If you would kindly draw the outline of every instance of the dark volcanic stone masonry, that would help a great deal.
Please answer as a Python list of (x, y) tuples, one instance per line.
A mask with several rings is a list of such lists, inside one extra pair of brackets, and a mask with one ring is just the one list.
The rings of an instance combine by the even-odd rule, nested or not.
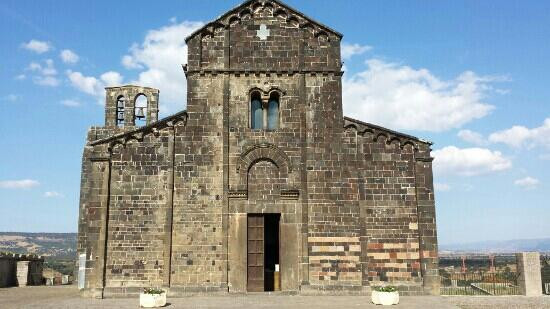
[[(105, 126), (90, 128), (83, 156), (79, 224), (80, 286), (85, 296), (104, 297), (136, 294), (143, 287), (165, 287), (171, 296), (192, 293), (239, 293), (253, 290), (248, 281), (263, 282), (272, 278), (260, 271), (264, 261), (256, 257), (268, 254), (261, 244), (275, 236), (265, 228), (264, 239), (249, 235), (249, 215), (278, 214), (278, 259), (281, 291), (307, 294), (368, 294), (372, 285), (396, 284), (403, 294), (438, 294), (437, 244), (430, 144), (414, 137), (342, 116), (342, 78), (340, 48), (342, 35), (276, 0), (255, 0), (246, 2), (206, 25), (188, 37), (188, 65), (184, 67), (188, 85), (187, 110), (158, 121), (159, 90), (131, 85), (106, 88)], [(138, 95), (147, 96), (147, 106), (141, 109), (134, 104)], [(142, 110), (146, 120), (141, 127), (137, 116)]]

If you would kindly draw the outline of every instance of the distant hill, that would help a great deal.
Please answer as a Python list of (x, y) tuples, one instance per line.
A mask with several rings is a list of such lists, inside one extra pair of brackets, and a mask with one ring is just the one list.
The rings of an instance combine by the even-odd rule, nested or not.
[[(76, 258), (76, 249), (77, 233), (31, 233), (9, 232), (0, 232), (0, 252), (9, 252), (27, 254), (31, 253), (53, 258), (58, 259), (72, 259)], [(526, 251), (534, 251), (550, 253), (550, 238), (536, 239), (511, 240), (501, 241), (486, 241), (457, 244), (440, 244), (439, 249), (440, 253), (456, 253), (460, 252), (469, 253), (512, 253)]]
[(527, 251), (550, 252), (550, 238), (543, 238), (541, 239), (525, 239), (517, 240), (495, 241), (485, 241), (468, 243), (458, 244), (443, 244), (439, 246), (439, 252), (459, 252), (482, 253), (511, 253)]
[(77, 233), (30, 233), (8, 232), (0, 232), (0, 252), (8, 252), (26, 254), (36, 254), (58, 259), (74, 259), (76, 256), (76, 245)]

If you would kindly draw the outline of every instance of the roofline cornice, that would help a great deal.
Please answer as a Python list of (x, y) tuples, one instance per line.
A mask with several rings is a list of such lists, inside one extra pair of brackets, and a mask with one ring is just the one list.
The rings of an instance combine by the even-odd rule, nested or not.
[(164, 128), (169, 127), (174, 125), (180, 121), (186, 122), (188, 116), (186, 110), (184, 110), (155, 122), (145, 126), (129, 131), (118, 134), (105, 138), (89, 142), (87, 145), (90, 146), (94, 146), (113, 142), (123, 144), (128, 140), (133, 139), (139, 139), (143, 137), (143, 135), (150, 133), (155, 133), (159, 130)]
[(434, 144), (429, 141), (418, 138), (414, 136), (399, 132), (383, 127), (355, 119), (345, 116), (344, 117), (344, 122), (345, 120), (344, 127), (355, 126), (356, 129), (361, 132), (365, 132), (370, 130), (374, 134), (376, 131), (386, 133), (386, 135), (391, 135), (409, 140), (420, 143), (430, 146)]
[[(206, 29), (210, 26), (217, 25), (221, 25), (225, 28), (229, 28), (229, 23), (223, 21), (235, 15), (239, 10), (248, 6), (254, 2), (261, 2), (263, 5), (267, 2), (272, 2), (285, 9), (309, 23), (314, 25), (337, 36), (339, 39), (343, 38), (343, 34), (306, 15), (290, 6), (278, 0), (248, 0), (233, 8), (221, 15), (217, 18), (207, 23), (203, 26), (193, 32), (184, 39), (186, 43), (195, 36), (200, 33)], [(240, 18), (237, 13), (237, 18)], [(306, 24), (305, 22), (300, 24)]]

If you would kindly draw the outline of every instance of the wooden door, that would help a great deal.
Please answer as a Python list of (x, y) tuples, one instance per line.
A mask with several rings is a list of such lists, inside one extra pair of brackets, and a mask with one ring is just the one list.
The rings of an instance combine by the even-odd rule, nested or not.
[(264, 217), (261, 215), (248, 215), (247, 235), (247, 290), (251, 292), (264, 292)]

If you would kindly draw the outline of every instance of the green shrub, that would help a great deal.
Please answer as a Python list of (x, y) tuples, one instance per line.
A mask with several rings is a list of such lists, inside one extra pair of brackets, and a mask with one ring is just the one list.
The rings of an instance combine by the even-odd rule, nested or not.
[(377, 286), (379, 287), (375, 287), (374, 290), (380, 292), (393, 292), (397, 291), (397, 288), (394, 286)]
[(146, 294), (150, 294), (155, 295), (165, 293), (165, 291), (161, 289), (153, 288), (144, 288), (143, 292)]

